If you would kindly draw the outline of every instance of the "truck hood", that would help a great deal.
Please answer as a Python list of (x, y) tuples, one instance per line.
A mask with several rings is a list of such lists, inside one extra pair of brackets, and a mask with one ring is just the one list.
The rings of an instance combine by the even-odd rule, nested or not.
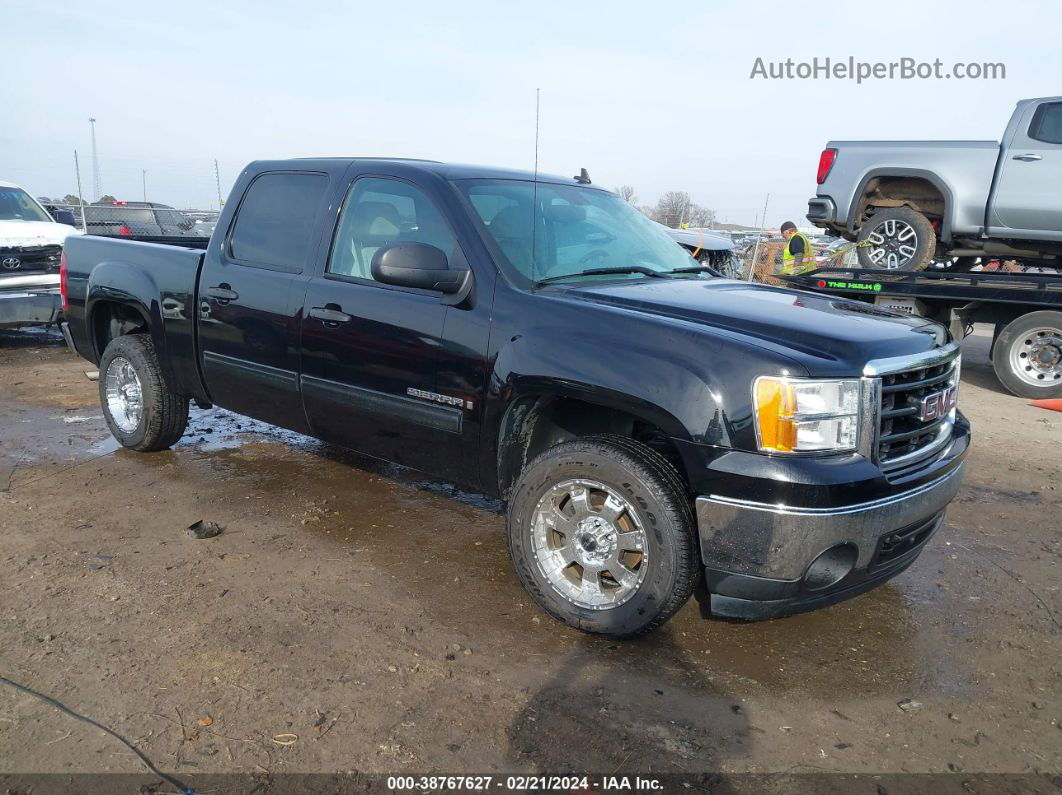
[(867, 360), (921, 353), (947, 343), (949, 335), (943, 326), (925, 319), (884, 310), (863, 302), (839, 299), (814, 293), (723, 279), (707, 280), (661, 279), (567, 289), (571, 297), (651, 315), (681, 320), (754, 338), (802, 363), (812, 375), (859, 374)]
[(65, 224), (37, 221), (0, 220), (0, 247), (18, 247), (48, 245), (62, 245), (68, 236), (83, 234), (80, 230)]

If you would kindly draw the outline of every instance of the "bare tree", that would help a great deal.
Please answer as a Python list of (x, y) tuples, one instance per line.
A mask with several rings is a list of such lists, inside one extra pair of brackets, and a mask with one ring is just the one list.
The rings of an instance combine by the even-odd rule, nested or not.
[(637, 198), (635, 194), (635, 190), (632, 186), (624, 184), (615, 189), (615, 191), (625, 202), (632, 204), (636, 204)]
[(670, 191), (663, 194), (655, 207), (651, 208), (646, 214), (661, 224), (674, 228), (678, 228), (682, 226), (695, 227), (710, 227), (714, 224), (716, 216), (714, 211), (694, 203), (687, 192), (681, 191)]
[(654, 209), (653, 218), (658, 222), (670, 227), (675, 228), (686, 222), (691, 201), (689, 194), (683, 191), (668, 191), (661, 196)]
[(686, 221), (690, 227), (707, 228), (714, 226), (716, 219), (715, 211), (693, 203), (688, 208)]

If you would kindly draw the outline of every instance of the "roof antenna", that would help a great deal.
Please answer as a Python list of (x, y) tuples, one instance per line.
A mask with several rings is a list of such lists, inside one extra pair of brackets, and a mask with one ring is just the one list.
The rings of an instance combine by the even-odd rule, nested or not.
[(591, 180), (586, 168), (581, 168), (580, 174), (572, 178), (576, 181), (581, 184), (591, 184)]
[(535, 127), (534, 158), (534, 173), (536, 182), (537, 182), (539, 151), (539, 118), (540, 96), (540, 88), (536, 88), (536, 104)]
[(534, 174), (532, 208), (532, 242), (531, 251), (532, 255), (531, 268), (531, 276), (532, 286), (536, 285), (536, 251), (537, 229), (537, 188), (539, 141), (539, 119), (540, 97), (540, 88), (536, 88), (535, 140), (534, 147)]

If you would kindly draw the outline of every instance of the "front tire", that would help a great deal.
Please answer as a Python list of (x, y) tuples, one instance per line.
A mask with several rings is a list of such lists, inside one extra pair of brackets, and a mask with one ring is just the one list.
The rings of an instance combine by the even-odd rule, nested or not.
[(999, 380), (1012, 393), (1022, 398), (1041, 399), (1062, 397), (1062, 311), (1038, 311), (1026, 314), (1007, 324), (999, 334), (992, 352), (993, 367)]
[(533, 599), (550, 615), (582, 631), (614, 637), (629, 637), (649, 633), (663, 624), (688, 600), (701, 574), (690, 500), (676, 470), (658, 453), (626, 437), (594, 436), (561, 443), (541, 454), (523, 469), (514, 487), (508, 510), (508, 539), (510, 553), (519, 578)]
[(866, 220), (857, 235), (859, 264), (862, 268), (876, 270), (923, 271), (933, 259), (937, 243), (936, 232), (926, 216), (908, 207), (897, 207), (878, 210)]
[(100, 362), (98, 385), (104, 416), (112, 435), (125, 447), (142, 452), (152, 452), (169, 448), (181, 438), (187, 425), (188, 413), (188, 398), (173, 393), (165, 382), (154, 347), (149, 337), (143, 333), (116, 337), (107, 346)]

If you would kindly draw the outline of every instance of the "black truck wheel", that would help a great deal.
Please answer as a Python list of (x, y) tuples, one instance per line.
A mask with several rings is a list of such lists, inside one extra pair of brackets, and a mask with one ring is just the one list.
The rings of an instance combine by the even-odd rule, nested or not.
[(534, 600), (552, 616), (583, 631), (626, 638), (650, 632), (664, 623), (688, 600), (700, 575), (692, 506), (676, 470), (655, 451), (624, 437), (594, 436), (561, 443), (544, 452), (524, 467), (514, 487), (508, 510), (508, 538), (510, 554), (519, 577)]
[(1003, 328), (995, 342), (992, 355), (994, 371), (1001, 382), (1010, 392), (1020, 397), (1037, 399), (1062, 397), (1062, 311), (1036, 311), (1024, 315), (1012, 321)]
[(154, 347), (149, 337), (143, 334), (118, 336), (108, 344), (100, 361), (98, 385), (101, 403), (106, 421), (112, 434), (123, 446), (143, 452), (150, 452), (170, 448), (183, 434), (188, 420), (188, 398), (174, 394), (164, 380)]
[(862, 268), (880, 270), (921, 271), (931, 262), (935, 253), (937, 240), (935, 230), (930, 222), (923, 214), (908, 207), (878, 209), (862, 226), (857, 235), (859, 264)]

